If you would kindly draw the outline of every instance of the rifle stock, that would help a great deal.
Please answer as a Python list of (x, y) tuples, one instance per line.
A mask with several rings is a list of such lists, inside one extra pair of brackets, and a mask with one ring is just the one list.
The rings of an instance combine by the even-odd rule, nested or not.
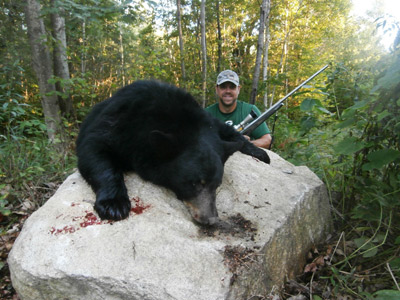
[(329, 65), (325, 65), (325, 66), (315, 73), (310, 77), (294, 89), (288, 94), (277, 102), (267, 110), (251, 122), (244, 127), (240, 132), (240, 133), (244, 135), (248, 135), (255, 129), (263, 122), (267, 120), (268, 118), (274, 114), (284, 105), (284, 101), (291, 96), (307, 83), (326, 69)]

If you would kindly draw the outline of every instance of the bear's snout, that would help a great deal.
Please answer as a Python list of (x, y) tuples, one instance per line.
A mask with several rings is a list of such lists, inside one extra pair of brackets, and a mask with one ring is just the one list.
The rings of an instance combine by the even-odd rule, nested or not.
[(204, 188), (200, 194), (193, 198), (188, 200), (183, 200), (184, 203), (195, 221), (203, 225), (213, 225), (219, 220), (216, 205), (216, 198), (215, 191), (211, 191)]

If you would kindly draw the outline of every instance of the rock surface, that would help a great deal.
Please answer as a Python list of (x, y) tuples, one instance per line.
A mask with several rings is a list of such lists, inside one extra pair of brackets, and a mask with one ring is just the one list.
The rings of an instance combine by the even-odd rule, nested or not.
[(132, 211), (128, 219), (117, 222), (100, 221), (93, 210), (95, 195), (77, 172), (68, 177), (53, 197), (27, 220), (8, 258), (13, 285), (21, 299), (72, 300), (126, 299), (133, 300), (188, 300), (248, 299), (254, 295), (267, 295), (273, 286), (281, 286), (286, 276), (291, 276), (300, 271), (304, 264), (305, 254), (313, 244), (324, 238), (331, 226), (329, 202), (325, 186), (308, 168), (294, 166), (270, 151), (272, 164), (267, 165), (241, 153), (234, 154), (226, 163), (223, 183), (217, 191), (217, 206), (221, 221), (217, 226), (207, 228), (196, 225), (183, 204), (168, 190), (143, 181), (135, 174), (126, 175), (126, 183), (132, 202)]

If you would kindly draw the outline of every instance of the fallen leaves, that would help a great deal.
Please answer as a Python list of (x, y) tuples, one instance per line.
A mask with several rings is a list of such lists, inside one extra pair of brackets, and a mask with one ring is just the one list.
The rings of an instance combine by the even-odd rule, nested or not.
[[(28, 216), (22, 216), (13, 224), (11, 228), (7, 228), (1, 227), (0, 230), (0, 292), (0, 299), (9, 300), (17, 300), (19, 299), (14, 290), (12, 286), (8, 267), (7, 262), (8, 253), (10, 252), (12, 247), (22, 228), (23, 224), (27, 217)], [(6, 222), (8, 221), (4, 220)]]
[(400, 292), (393, 288), (398, 280), (391, 270), (392, 266), (397, 273), (395, 274), (400, 274), (400, 262), (397, 258), (400, 251), (400, 247), (396, 246), (396, 243), (386, 246), (390, 255), (377, 258), (364, 256), (362, 252), (357, 252), (362, 244), (355, 238), (347, 240), (343, 232), (334, 240), (330, 240), (326, 244), (311, 248), (307, 255), (307, 263), (303, 269), (303, 273), (296, 278), (288, 280), (282, 294), (282, 299), (298, 299), (292, 297), (302, 296), (306, 299), (335, 299), (344, 300), (367, 299), (382, 299), (379, 295), (386, 293), (392, 293), (398, 296)]
[[(329, 260), (332, 253), (332, 247), (330, 246), (329, 245), (326, 251), (327, 252), (322, 255), (319, 255), (315, 258), (314, 258), (312, 262), (306, 265), (304, 269), (304, 273), (308, 273), (312, 272), (313, 273), (315, 272), (320, 268), (326, 265), (327, 263), (330, 264)], [(314, 247), (313, 248), (311, 251), (318, 254), (318, 250)]]

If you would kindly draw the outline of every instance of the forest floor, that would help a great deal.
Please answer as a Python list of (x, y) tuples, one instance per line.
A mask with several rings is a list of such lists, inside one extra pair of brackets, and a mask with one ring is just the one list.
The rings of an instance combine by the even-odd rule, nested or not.
[[(342, 261), (357, 248), (352, 240), (346, 240), (344, 231), (338, 229), (329, 236), (325, 243), (314, 247), (307, 253), (307, 263), (303, 269), (303, 273), (294, 278), (287, 280), (283, 289), (269, 295), (253, 297), (250, 300), (282, 300), (286, 299), (295, 300), (307, 300), (332, 299), (341, 300), (364, 299), (378, 299), (371, 296), (376, 291), (393, 288), (395, 279), (391, 280), (388, 271), (388, 264), (381, 263), (363, 258), (347, 262), (348, 266), (344, 268)], [(37, 209), (32, 198), (42, 199), (43, 203), (53, 195), (60, 183), (53, 183), (44, 187), (31, 187), (31, 192), (23, 203), (16, 207), (10, 207), (12, 213), (7, 216), (0, 214), (0, 299), (9, 300), (20, 300), (11, 283), (10, 274), (7, 262), (8, 255), (26, 219)], [(395, 256), (399, 255), (400, 247), (396, 248)], [(397, 299), (395, 298), (378, 298), (382, 299)]]

